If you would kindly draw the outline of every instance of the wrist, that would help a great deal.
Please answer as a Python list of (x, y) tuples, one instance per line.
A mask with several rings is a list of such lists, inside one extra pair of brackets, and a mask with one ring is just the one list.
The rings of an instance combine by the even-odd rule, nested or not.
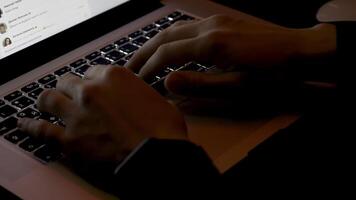
[(296, 43), (297, 49), (297, 56), (301, 59), (307, 59), (307, 60), (311, 59), (320, 58), (335, 54), (337, 46), (336, 41), (336, 26), (329, 24), (320, 24), (310, 28), (298, 30), (298, 40), (296, 40), (297, 44)]

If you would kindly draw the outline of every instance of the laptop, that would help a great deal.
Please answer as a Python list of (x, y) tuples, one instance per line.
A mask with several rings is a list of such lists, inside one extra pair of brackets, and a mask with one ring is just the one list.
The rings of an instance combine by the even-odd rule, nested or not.
[[(50, 145), (43, 143), (16, 129), (17, 119), (24, 117), (44, 119), (55, 124), (63, 125), (62, 121), (56, 116), (38, 111), (35, 104), (38, 97), (45, 88), (55, 88), (58, 78), (68, 73), (73, 73), (81, 77), (89, 67), (97, 64), (123, 66), (142, 45), (160, 32), (168, 28), (177, 21), (198, 19), (207, 17), (217, 14), (226, 14), (258, 20), (252, 17), (209, 1), (201, 0), (163, 0), (63, 0), (59, 1), (49, 0), (1, 0), (0, 5), (0, 64), (1, 68), (0, 79), (0, 186), (11, 192), (22, 199), (29, 199), (44, 200), (112, 199), (116, 198), (94, 187), (61, 163), (62, 153)], [(211, 67), (192, 62), (182, 66), (168, 66), (147, 83), (158, 90), (162, 89), (162, 82), (169, 73), (178, 70), (208, 71)]]

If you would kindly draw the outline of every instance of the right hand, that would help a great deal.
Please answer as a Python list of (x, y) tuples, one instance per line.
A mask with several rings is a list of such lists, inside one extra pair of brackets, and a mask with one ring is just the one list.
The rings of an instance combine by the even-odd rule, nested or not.
[[(179, 22), (159, 34), (144, 45), (133, 57), (127, 65), (132, 70), (138, 73), (143, 79), (148, 79), (165, 67), (172, 65), (182, 65), (188, 62), (193, 61), (215, 65), (222, 69), (233, 66), (238, 70), (242, 68), (248, 72), (258, 69), (269, 69), (274, 66), (280, 65), (291, 60), (304, 58), (310, 56), (324, 55), (335, 50), (335, 26), (323, 24), (307, 29), (291, 29), (269, 23), (247, 21), (247, 20), (218, 15), (200, 21), (186, 22)], [(166, 82), (167, 89), (174, 93), (185, 95), (201, 88), (218, 87), (224, 87), (228, 85), (240, 85), (244, 78), (240, 73), (231, 73), (219, 75), (188, 72), (175, 72), (167, 77)]]

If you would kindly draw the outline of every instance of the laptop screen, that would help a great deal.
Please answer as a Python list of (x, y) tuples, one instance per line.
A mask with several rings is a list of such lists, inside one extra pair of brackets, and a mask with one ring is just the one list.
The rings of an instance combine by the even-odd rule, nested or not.
[(0, 60), (50, 37), (54, 35), (102, 13), (128, 1), (129, 0), (0, 0)]

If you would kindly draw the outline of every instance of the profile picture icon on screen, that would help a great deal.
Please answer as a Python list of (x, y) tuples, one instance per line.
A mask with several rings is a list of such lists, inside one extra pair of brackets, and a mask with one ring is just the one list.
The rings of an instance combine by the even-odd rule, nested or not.
[(3, 42), (3, 47), (6, 47), (11, 45), (12, 44), (12, 40), (9, 38), (5, 38)]
[(7, 25), (4, 23), (0, 23), (0, 34), (5, 34), (7, 31)]

